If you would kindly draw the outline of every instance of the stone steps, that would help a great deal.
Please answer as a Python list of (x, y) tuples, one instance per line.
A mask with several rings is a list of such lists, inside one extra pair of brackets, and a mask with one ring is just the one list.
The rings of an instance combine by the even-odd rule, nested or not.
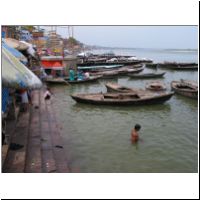
[(8, 150), (4, 163), (2, 172), (13, 173), (20, 173), (24, 172), (25, 162), (26, 153), (27, 147), (27, 140), (28, 134), (29, 118), (30, 112), (25, 112), (27, 113), (22, 113), (20, 117), (19, 118), (14, 131), (11, 138), (10, 137), (11, 143), (16, 143), (24, 146), (24, 147), (18, 150), (13, 151), (15, 150), (8, 149)]
[(41, 158), (41, 149), (40, 151), (41, 145), (41, 139), (40, 120), (40, 114), (39, 110), (40, 104), (40, 92), (36, 90), (32, 92), (32, 102), (30, 119), (29, 129), (28, 144), (26, 160), (25, 172), (32, 173), (37, 173), (42, 172), (41, 163), (42, 163)]
[(68, 166), (67, 160), (66, 158), (64, 149), (62, 145), (62, 141), (54, 111), (53, 110), (53, 103), (49, 100), (45, 101), (43, 97), (43, 91), (36, 90), (32, 92), (32, 105), (30, 109), (30, 112), (24, 113), (19, 117), (19, 121), (16, 127), (15, 134), (13, 135), (12, 142), (18, 143), (24, 145), (23, 149), (13, 151), (9, 150), (8, 154), (5, 161), (3, 168), (3, 172), (20, 173), (24, 172), (29, 173), (49, 173), (56, 172), (63, 173), (70, 172)]

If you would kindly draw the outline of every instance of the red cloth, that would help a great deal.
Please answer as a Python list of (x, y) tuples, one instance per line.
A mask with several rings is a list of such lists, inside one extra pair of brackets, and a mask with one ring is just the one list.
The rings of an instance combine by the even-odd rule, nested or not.
[(43, 60), (42, 62), (41, 60), (42, 65), (44, 68), (46, 67), (50, 68), (48, 67), (62, 67), (62, 61), (55, 61), (57, 60), (51, 61), (47, 61)]

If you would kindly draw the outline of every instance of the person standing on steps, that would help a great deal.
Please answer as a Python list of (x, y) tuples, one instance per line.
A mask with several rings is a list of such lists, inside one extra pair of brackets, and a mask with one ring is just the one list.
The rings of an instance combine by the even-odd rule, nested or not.
[(28, 110), (29, 102), (28, 96), (27, 89), (21, 89), (19, 90), (21, 97), (21, 110), (22, 112), (26, 112)]

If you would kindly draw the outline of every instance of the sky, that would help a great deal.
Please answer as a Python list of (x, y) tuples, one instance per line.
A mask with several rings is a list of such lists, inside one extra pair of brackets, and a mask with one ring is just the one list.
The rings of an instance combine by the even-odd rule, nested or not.
[[(198, 49), (198, 26), (74, 26), (74, 37), (81, 42), (85, 44), (92, 45), (96, 45), (110, 47), (117, 47), (138, 48), (161, 48), (172, 49)], [(62, 28), (57, 27), (57, 33), (62, 35), (64, 37), (68, 37), (68, 29)]]

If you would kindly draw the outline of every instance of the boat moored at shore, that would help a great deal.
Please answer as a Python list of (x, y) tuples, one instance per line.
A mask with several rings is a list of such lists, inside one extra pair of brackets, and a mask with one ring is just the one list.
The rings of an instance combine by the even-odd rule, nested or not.
[(79, 80), (80, 79), (75, 80), (71, 81), (73, 80), (69, 81), (71, 80), (67, 80), (66, 79), (67, 83), (72, 84), (77, 84), (84, 83), (95, 82), (103, 76), (101, 75), (97, 75), (99, 76), (91, 76), (87, 78)]
[(45, 78), (44, 81), (49, 84), (64, 84), (68, 85), (68, 83), (65, 79), (61, 77), (56, 77), (58, 78), (55, 77), (51, 77), (53, 78)]
[(175, 93), (194, 99), (198, 99), (198, 87), (197, 83), (185, 80), (180, 80), (182, 81), (172, 81), (171, 83), (171, 87), (174, 92), (175, 90)]
[(97, 105), (102, 105), (121, 106), (130, 106), (145, 105), (158, 104), (163, 103), (167, 101), (173, 96), (174, 92), (163, 93), (161, 94), (151, 93), (144, 94), (146, 93), (141, 94), (136, 92), (135, 93), (131, 92), (133, 93), (100, 93), (80, 94), (74, 94), (70, 96), (77, 102), (80, 103), (92, 104)]

